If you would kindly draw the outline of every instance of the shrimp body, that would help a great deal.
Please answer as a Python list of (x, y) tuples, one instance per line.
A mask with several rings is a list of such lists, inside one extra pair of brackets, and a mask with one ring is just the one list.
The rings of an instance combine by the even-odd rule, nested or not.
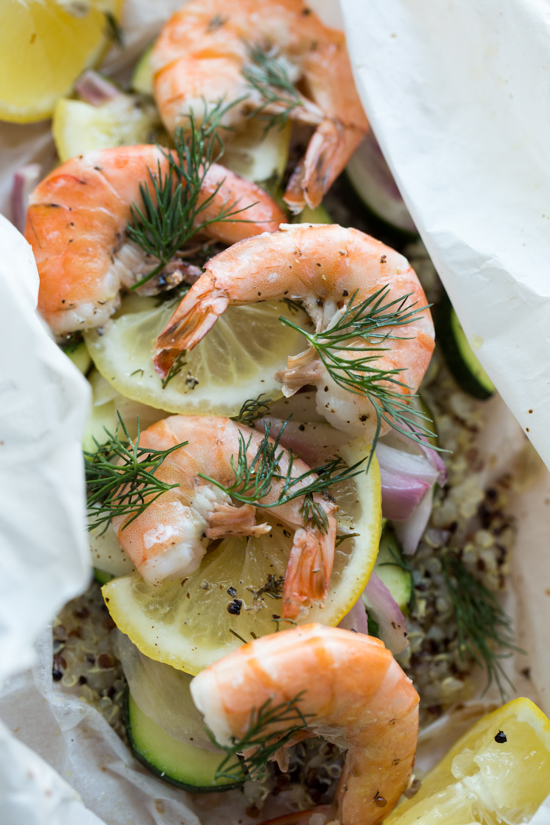
[[(381, 344), (377, 338), (372, 345), (379, 348), (373, 366), (378, 370), (402, 370), (396, 375), (400, 384), (390, 383), (389, 387), (405, 401), (417, 389), (426, 370), (434, 347), (434, 328), (423, 291), (416, 275), (403, 256), (358, 230), (332, 225), (283, 225), (278, 232), (244, 240), (209, 260), (203, 274), (186, 295), (157, 341), (155, 363), (158, 372), (165, 375), (180, 350), (194, 348), (230, 304), (242, 304), (285, 297), (302, 302), (319, 332), (331, 328), (342, 316), (351, 299), (354, 307), (385, 286), (388, 290), (384, 304), (407, 296), (407, 306), (415, 304), (420, 311), (406, 325), (385, 329), (393, 336)], [(304, 385), (316, 385), (317, 409), (332, 425), (354, 437), (362, 436), (372, 441), (377, 425), (376, 411), (366, 395), (348, 391), (337, 383), (326, 368), (314, 348), (310, 348), (303, 353), (288, 359), (288, 368), (277, 374), (286, 396), (292, 395)], [(337, 354), (350, 362), (366, 353), (343, 348)], [(362, 346), (360, 338), (355, 338), (350, 347)], [(382, 435), (391, 426), (382, 420)]]
[[(246, 124), (248, 115), (267, 103), (260, 92), (246, 80), (243, 72), (251, 67), (251, 47), (260, 47), (263, 52), (277, 58), (293, 84), (299, 82), (306, 91), (304, 96), (296, 98), (289, 118), (316, 128), (306, 153), (291, 177), (284, 198), (293, 211), (300, 211), (306, 204), (315, 207), (343, 168), (369, 127), (356, 91), (343, 33), (325, 26), (313, 12), (299, 0), (193, 0), (172, 16), (157, 41), (151, 59), (154, 75), (154, 91), (161, 115), (168, 130), (173, 133), (178, 125), (185, 125), (190, 111), (200, 119), (206, 105), (222, 100), (239, 102), (225, 114), (223, 124), (241, 130)], [(269, 114), (279, 114), (286, 104), (272, 100), (263, 111)], [(278, 95), (289, 100), (289, 92), (278, 89)]]
[[(418, 695), (411, 682), (379, 639), (315, 623), (268, 636), (246, 644), (207, 668), (193, 679), (190, 686), (195, 705), (204, 715), (206, 723), (221, 745), (230, 745), (234, 739), (241, 740), (248, 730), (253, 709), (257, 711), (270, 699), (272, 709), (302, 694), (298, 707), (307, 720), (309, 734), (321, 736), (347, 751), (343, 772), (336, 792), (335, 809), (331, 815), (343, 825), (375, 825), (388, 815), (406, 787), (413, 768), (418, 727)], [(266, 733), (283, 732), (289, 721), (270, 726)]]
[[(131, 218), (131, 204), (141, 205), (140, 183), (150, 183), (149, 170), (156, 175), (159, 163), (163, 176), (168, 172), (168, 160), (158, 148), (148, 145), (119, 147), (92, 152), (69, 160), (55, 169), (39, 184), (30, 197), (25, 236), (32, 245), (40, 276), (39, 309), (54, 332), (61, 336), (74, 331), (98, 327), (105, 323), (119, 305), (121, 291), (132, 286), (157, 267), (157, 259), (148, 255), (126, 237), (125, 230)], [(200, 222), (214, 218), (224, 206), (238, 202), (238, 208), (255, 204), (244, 213), (247, 222), (212, 223), (206, 230), (207, 236), (229, 244), (251, 235), (274, 230), (283, 218), (283, 212), (263, 190), (214, 163), (207, 172), (200, 196), (202, 202), (215, 192), (214, 198), (199, 215)], [(185, 266), (170, 265), (143, 289), (146, 295), (165, 287), (175, 286), (185, 274)]]
[[(179, 485), (159, 496), (132, 522), (130, 516), (113, 518), (112, 523), (120, 544), (146, 581), (153, 585), (165, 579), (188, 575), (197, 570), (206, 551), (208, 539), (239, 535), (259, 535), (271, 531), (269, 524), (256, 524), (255, 507), (251, 504), (233, 506), (229, 494), (199, 477), (200, 472), (228, 488), (236, 481), (231, 459), (236, 463), (242, 436), (246, 444), (250, 440), (246, 455), (252, 460), (263, 437), (257, 432), (226, 418), (176, 415), (157, 422), (141, 434), (140, 447), (164, 450), (186, 441), (187, 445), (169, 454), (154, 474), (164, 482)], [(300, 510), (302, 499), (298, 498), (269, 509), (273, 514), (296, 531), (285, 577), (283, 596), (283, 615), (292, 619), (300, 613), (301, 607), (323, 602), (327, 594), (332, 569), (336, 532), (336, 505), (316, 493), (314, 499), (323, 509), (328, 519), (328, 530), (323, 534), (317, 527), (305, 522)], [(282, 481), (274, 479), (268, 494), (260, 500), (264, 505), (276, 502), (282, 487)], [(292, 478), (308, 472), (308, 466), (299, 459), (293, 459)], [(289, 453), (281, 448), (283, 454), (279, 465), (281, 474), (285, 475), (289, 462)]]

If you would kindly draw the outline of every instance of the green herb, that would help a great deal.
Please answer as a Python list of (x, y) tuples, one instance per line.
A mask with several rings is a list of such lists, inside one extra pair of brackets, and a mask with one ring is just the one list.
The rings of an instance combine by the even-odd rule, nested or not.
[(114, 16), (111, 12), (104, 12), (105, 18), (105, 35), (108, 40), (113, 42), (120, 47), (124, 47), (124, 37), (122, 29)]
[(208, 23), (207, 30), (208, 33), (212, 32), (224, 26), (226, 22), (227, 22), (229, 18), (225, 18), (219, 14), (215, 14)]
[(236, 416), (231, 417), (232, 420), (247, 426), (252, 427), (255, 421), (265, 415), (269, 410), (269, 404), (272, 400), (267, 397), (265, 401), (261, 401), (264, 395), (262, 392), (256, 399), (250, 399), (244, 402), (239, 412)]
[[(285, 422), (273, 443), (269, 440), (271, 424), (267, 423), (265, 427), (265, 433), (253, 457), (249, 461), (248, 454), (253, 435), (246, 440), (243, 434), (239, 432), (239, 451), (235, 461), (235, 456), (231, 456), (231, 464), (234, 474), (234, 483), (227, 487), (212, 478), (199, 473), (200, 477), (218, 487), (238, 501), (245, 503), (252, 503), (257, 507), (268, 509), (281, 506), (297, 498), (304, 498), (301, 510), (304, 520), (324, 532), (328, 530), (328, 521), (325, 511), (312, 497), (317, 493), (326, 493), (335, 484), (351, 479), (364, 471), (365, 458), (348, 468), (341, 457), (330, 458), (324, 465), (310, 470), (298, 476), (292, 477), (294, 455), (288, 451), (288, 466), (285, 475), (280, 474), (280, 462), (285, 452), (283, 448), (279, 448), (279, 443), (288, 422)], [(277, 500), (269, 504), (260, 501), (270, 493), (274, 481), (283, 481)]]
[(280, 625), (281, 623), (285, 624), (286, 623), (297, 627), (297, 621), (293, 619), (289, 618), (283, 618), (277, 614), (272, 614), (272, 619), (276, 625), (276, 632), (280, 632)]
[(282, 597), (284, 585), (284, 576), (276, 576), (272, 574), (268, 574), (266, 583), (257, 590), (251, 587), (246, 588), (252, 592), (254, 601), (260, 599), (264, 594), (273, 599), (281, 599)]
[[(424, 444), (423, 438), (435, 436), (429, 429), (417, 420), (431, 421), (425, 413), (412, 407), (403, 400), (403, 396), (395, 387), (409, 389), (398, 377), (406, 368), (380, 369), (375, 366), (377, 360), (391, 347), (382, 346), (392, 340), (407, 340), (390, 332), (394, 328), (407, 325), (418, 319), (420, 314), (426, 307), (416, 308), (416, 303), (407, 305), (411, 293), (385, 304), (390, 287), (386, 285), (358, 304), (354, 304), (355, 292), (337, 322), (326, 330), (316, 333), (309, 333), (284, 317), (278, 318), (281, 322), (302, 334), (316, 352), (333, 380), (342, 388), (354, 394), (365, 396), (373, 405), (377, 421), (369, 465), (380, 433), (383, 421), (415, 442)], [(357, 357), (350, 360), (343, 357), (342, 353), (357, 353)], [(409, 394), (406, 399), (417, 397)]]
[[(216, 771), (215, 780), (222, 778), (241, 780), (244, 774), (253, 780), (261, 779), (265, 774), (269, 759), (281, 747), (288, 743), (296, 733), (308, 727), (308, 720), (315, 714), (303, 714), (297, 705), (303, 700), (304, 690), (291, 699), (273, 707), (272, 699), (268, 699), (258, 710), (252, 709), (247, 733), (239, 740), (233, 738), (231, 746), (221, 746), (227, 755)], [(254, 748), (254, 752), (236, 763), (238, 755)], [(270, 727), (285, 725), (282, 730), (270, 732)], [(213, 735), (207, 728), (207, 732), (214, 744), (218, 745)]]
[[(140, 446), (140, 424), (137, 418), (137, 439), (133, 445), (126, 426), (118, 412), (119, 424), (114, 435), (105, 428), (108, 438), (106, 444), (101, 444), (94, 438), (97, 448), (96, 452), (84, 452), (86, 477), (88, 492), (87, 499), (90, 521), (89, 529), (94, 529), (102, 524), (106, 527), (113, 517), (132, 515), (126, 526), (131, 523), (154, 501), (165, 492), (180, 485), (166, 483), (157, 478), (154, 474), (170, 453), (186, 445), (186, 441), (162, 451)], [(120, 425), (125, 437), (123, 441), (117, 436)]]
[[(514, 692), (516, 690), (502, 667), (501, 660), (508, 658), (515, 652), (524, 653), (514, 642), (511, 620), (500, 606), (494, 594), (481, 584), (466, 568), (457, 556), (444, 556), (442, 560), (445, 579), (448, 591), (452, 601), (457, 625), (459, 651), (462, 659), (466, 650), (477, 664), (486, 670), (487, 676), (486, 692), (494, 680), (497, 684), (503, 703), (508, 694), (503, 684), (503, 679)], [(502, 649), (508, 652), (497, 652)]]
[[(291, 82), (284, 64), (272, 54), (266, 51), (259, 45), (248, 45), (248, 52), (250, 64), (243, 69), (243, 75), (250, 87), (258, 91), (264, 102), (250, 114), (251, 117), (261, 115), (269, 108), (270, 114), (265, 129), (265, 134), (273, 127), (283, 128), (294, 110), (304, 104), (304, 100)], [(275, 113), (271, 113), (275, 107)]]
[(229, 632), (245, 644), (247, 644), (247, 641), (234, 630), (230, 628), (229, 627)]
[(341, 544), (346, 540), (350, 538), (358, 537), (361, 535), (358, 533), (347, 533), (345, 534), (337, 534), (335, 543), (335, 547), (337, 547)]
[(282, 298), (291, 313), (295, 314), (302, 310), (302, 306), (299, 302), (292, 299), (287, 298)]
[(172, 259), (176, 253), (196, 234), (212, 224), (222, 222), (248, 222), (244, 219), (235, 217), (256, 204), (239, 207), (236, 202), (222, 206), (215, 218), (200, 220), (200, 216), (213, 202), (223, 184), (222, 180), (209, 196), (201, 200), (200, 195), (207, 174), (212, 165), (223, 155), (224, 145), (218, 131), (223, 114), (239, 100), (224, 106), (219, 101), (210, 112), (206, 113), (201, 125), (197, 126), (193, 113), (189, 113), (189, 128), (184, 130), (179, 126), (174, 137), (175, 147), (173, 152), (160, 148), (168, 162), (168, 170), (163, 175), (159, 161), (156, 173), (148, 168), (149, 182), (140, 184), (142, 207), (133, 202), (131, 209), (131, 220), (126, 229), (128, 235), (144, 252), (160, 261), (155, 268), (130, 288), (135, 290), (157, 275)]
[(185, 360), (186, 351), (184, 350), (177, 355), (168, 372), (166, 376), (161, 380), (162, 388), (164, 390), (170, 381), (177, 375), (181, 372), (183, 366), (187, 364)]

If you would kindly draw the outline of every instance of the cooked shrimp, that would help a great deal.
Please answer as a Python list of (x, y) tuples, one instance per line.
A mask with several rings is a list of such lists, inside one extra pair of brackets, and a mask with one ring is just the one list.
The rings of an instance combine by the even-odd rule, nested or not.
[[(406, 787), (413, 768), (418, 727), (418, 695), (412, 684), (380, 640), (350, 631), (316, 624), (312, 624), (263, 637), (246, 644), (207, 668), (193, 679), (190, 686), (193, 699), (219, 744), (230, 745), (243, 739), (249, 728), (252, 711), (258, 711), (267, 701), (273, 709), (302, 695), (296, 706), (307, 719), (310, 735), (319, 735), (347, 751), (344, 768), (337, 790), (332, 817), (344, 825), (375, 825), (388, 815)], [(270, 725), (265, 734), (277, 734), (290, 726), (288, 721)]]
[[(132, 286), (158, 266), (157, 259), (144, 253), (137, 244), (126, 238), (125, 230), (130, 220), (132, 202), (141, 205), (140, 183), (149, 181), (148, 170), (156, 174), (159, 162), (163, 176), (167, 172), (168, 162), (161, 151), (153, 145), (119, 147), (92, 152), (61, 164), (41, 182), (31, 195), (25, 234), (33, 249), (40, 277), (39, 309), (53, 331), (59, 335), (102, 326), (119, 306), (121, 290)], [(276, 229), (283, 217), (282, 211), (263, 190), (214, 163), (207, 172), (201, 196), (204, 201), (220, 187), (213, 199), (200, 214), (199, 222), (215, 218), (223, 207), (238, 202), (237, 209), (250, 206), (242, 216), (247, 222), (212, 223), (206, 230), (207, 236), (229, 244), (248, 236)], [(157, 277), (152, 289), (176, 285), (186, 272), (177, 262)], [(150, 294), (152, 282), (148, 282), (144, 294)]]
[(275, 57), (292, 84), (299, 84), (304, 96), (272, 87), (282, 101), (272, 100), (263, 111), (267, 114), (279, 114), (292, 100), (291, 120), (312, 125), (315, 129), (305, 155), (292, 174), (284, 198), (293, 211), (300, 211), (306, 204), (315, 207), (344, 167), (369, 127), (355, 88), (344, 36), (340, 31), (327, 28), (301, 0), (193, 0), (171, 17), (157, 41), (151, 59), (154, 75), (154, 89), (161, 116), (169, 132), (173, 133), (178, 125), (184, 125), (191, 110), (199, 118), (205, 106), (223, 99), (225, 104), (234, 101), (239, 102), (226, 113), (223, 124), (241, 130), (251, 112), (266, 104), (266, 99), (244, 76), (253, 66), (251, 47), (258, 47), (270, 57)]
[[(131, 516), (113, 518), (112, 524), (122, 547), (147, 582), (155, 585), (164, 579), (188, 575), (197, 570), (206, 551), (208, 540), (230, 535), (255, 536), (271, 531), (269, 524), (256, 524), (254, 506), (248, 503), (236, 508), (226, 492), (199, 477), (200, 472), (228, 488), (236, 479), (230, 459), (238, 460), (241, 433), (248, 445), (247, 454), (250, 461), (255, 456), (262, 437), (258, 432), (226, 418), (176, 415), (157, 422), (141, 434), (140, 446), (163, 450), (186, 441), (188, 445), (172, 452), (154, 474), (164, 482), (180, 485), (164, 493), (130, 523)], [(298, 498), (270, 509), (273, 514), (296, 531), (285, 577), (283, 596), (283, 617), (294, 618), (300, 613), (301, 607), (323, 602), (328, 591), (333, 562), (336, 532), (336, 504), (315, 493), (314, 499), (327, 515), (328, 530), (324, 533), (310, 523), (305, 523), (300, 511), (302, 500)], [(277, 501), (283, 482), (274, 479), (268, 494), (261, 501), (263, 505)], [(293, 459), (292, 478), (308, 473), (309, 467), (299, 459)], [(289, 462), (289, 452), (282, 450), (283, 455), (279, 464), (281, 474), (285, 475)]]
[[(372, 353), (376, 370), (399, 370), (397, 384), (380, 381), (405, 401), (417, 389), (426, 370), (434, 347), (433, 325), (422, 288), (413, 270), (403, 256), (358, 230), (332, 225), (283, 225), (278, 232), (242, 241), (208, 261), (203, 274), (186, 295), (157, 341), (155, 363), (158, 372), (164, 376), (180, 350), (191, 350), (205, 335), (228, 306), (285, 297), (302, 302), (314, 322), (317, 332), (332, 328), (342, 317), (351, 298), (355, 307), (383, 287), (387, 288), (384, 304), (409, 295), (407, 306), (415, 304), (420, 311), (404, 325), (384, 330), (396, 337), (370, 345), (383, 349)], [(377, 425), (376, 409), (367, 396), (341, 387), (327, 370), (313, 346), (300, 355), (288, 358), (288, 368), (277, 374), (286, 396), (291, 396), (305, 385), (316, 385), (317, 410), (336, 428), (372, 441)], [(364, 346), (365, 339), (355, 338), (336, 353), (351, 363), (366, 353), (353, 351), (353, 347)], [(390, 425), (382, 420), (382, 435), (389, 430)]]

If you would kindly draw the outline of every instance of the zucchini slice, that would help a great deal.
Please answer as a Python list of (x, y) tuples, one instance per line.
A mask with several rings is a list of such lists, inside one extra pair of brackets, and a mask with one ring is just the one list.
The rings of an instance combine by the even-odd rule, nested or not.
[(440, 345), (446, 362), (449, 369), (459, 386), (467, 393), (473, 397), (482, 400), (490, 398), (495, 393), (495, 387), (474, 353), (447, 295), (445, 295), (438, 304), (435, 319), (436, 338)]
[(126, 692), (125, 723), (130, 746), (136, 758), (150, 771), (168, 783), (192, 793), (202, 793), (217, 792), (241, 786), (244, 780), (236, 782), (226, 778), (214, 779), (216, 771), (225, 756), (219, 753), (211, 752), (174, 738), (149, 717), (142, 712), (133, 699), (129, 691)]
[(382, 535), (379, 551), (374, 571), (390, 591), (392, 595), (402, 612), (406, 613), (412, 596), (412, 574), (406, 567), (401, 546), (392, 529), (386, 526)]

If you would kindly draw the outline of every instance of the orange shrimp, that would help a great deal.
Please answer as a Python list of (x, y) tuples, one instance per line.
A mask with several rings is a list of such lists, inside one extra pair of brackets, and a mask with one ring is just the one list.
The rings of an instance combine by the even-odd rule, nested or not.
[[(198, 119), (206, 106), (223, 98), (224, 103), (239, 102), (226, 113), (223, 124), (234, 129), (242, 129), (251, 113), (263, 106), (263, 113), (276, 115), (290, 105), (290, 119), (316, 128), (305, 155), (292, 174), (284, 198), (293, 212), (299, 212), (306, 204), (313, 208), (319, 205), (324, 194), (342, 170), (368, 129), (368, 124), (355, 88), (344, 36), (341, 32), (326, 27), (301, 0), (193, 0), (172, 16), (157, 41), (151, 59), (154, 75), (154, 91), (161, 115), (168, 131), (173, 133), (178, 125), (184, 125), (191, 110)], [(254, 68), (252, 46), (277, 61), (278, 68), (290, 86), (298, 84), (303, 94), (267, 83), (270, 100), (244, 76)]]
[[(98, 327), (105, 323), (119, 305), (121, 291), (132, 286), (156, 268), (159, 260), (147, 254), (126, 237), (125, 230), (131, 218), (131, 204), (141, 205), (140, 182), (147, 183), (150, 171), (156, 175), (159, 163), (162, 175), (168, 172), (168, 161), (160, 149), (149, 145), (119, 147), (91, 152), (63, 163), (48, 175), (31, 194), (25, 236), (32, 245), (40, 277), (38, 308), (54, 332), (61, 336), (76, 331)], [(254, 234), (275, 230), (284, 216), (277, 204), (262, 189), (214, 163), (208, 170), (201, 191), (202, 203), (212, 194), (212, 200), (199, 215), (200, 223), (215, 218), (225, 206), (236, 204), (239, 209), (249, 207), (232, 222), (214, 222), (204, 230), (209, 237), (230, 244)], [(185, 266), (176, 262), (147, 284), (144, 294), (177, 284), (185, 274)]]
[[(249, 503), (235, 508), (228, 493), (198, 477), (200, 472), (228, 488), (235, 480), (232, 458), (236, 463), (243, 436), (249, 462), (253, 459), (263, 438), (258, 432), (227, 418), (175, 415), (157, 422), (141, 434), (140, 447), (164, 450), (186, 441), (188, 445), (172, 452), (154, 474), (164, 482), (178, 485), (155, 500), (133, 521), (127, 516), (113, 518), (112, 524), (122, 547), (147, 582), (155, 585), (164, 579), (188, 575), (197, 570), (206, 551), (208, 540), (230, 535), (260, 535), (271, 530), (268, 524), (255, 524), (255, 506)], [(277, 517), (295, 530), (283, 591), (283, 618), (296, 618), (302, 607), (323, 602), (328, 592), (334, 556), (336, 532), (336, 504), (316, 493), (313, 500), (321, 507), (327, 519), (326, 533), (305, 521), (301, 513), (302, 497), (270, 508)], [(263, 504), (276, 503), (284, 481), (274, 478), (268, 493), (259, 500)], [(292, 467), (292, 479), (309, 472), (309, 466), (295, 457)], [(284, 476), (289, 465), (289, 452), (280, 447), (279, 473)], [(297, 490), (317, 477), (313, 475), (296, 485)]]
[[(323, 808), (330, 820), (336, 820), (342, 825), (376, 825), (388, 815), (407, 786), (414, 764), (418, 727), (418, 695), (411, 682), (379, 639), (339, 628), (311, 624), (263, 637), (244, 645), (204, 670), (191, 681), (190, 688), (193, 699), (219, 744), (230, 745), (243, 739), (248, 731), (252, 716), (266, 703), (273, 709), (293, 700), (306, 719), (308, 734), (322, 736), (347, 752), (333, 808)], [(281, 818), (281, 822), (308, 824), (312, 811)], [(282, 735), (289, 722), (274, 722), (262, 733)]]
[[(154, 359), (157, 371), (165, 376), (179, 351), (192, 349), (205, 335), (228, 306), (287, 297), (302, 302), (319, 332), (331, 329), (342, 318), (351, 300), (355, 307), (386, 286), (384, 305), (405, 298), (407, 305), (419, 309), (408, 322), (395, 328), (375, 329), (376, 334), (387, 333), (386, 340), (354, 338), (335, 350), (338, 356), (351, 364), (370, 352), (353, 348), (370, 346), (374, 369), (397, 375), (398, 383), (384, 383), (406, 404), (408, 397), (417, 389), (429, 363), (434, 346), (434, 327), (422, 288), (415, 273), (403, 256), (360, 231), (333, 225), (283, 225), (278, 232), (245, 240), (222, 252), (207, 263), (203, 274), (186, 295), (158, 339)], [(350, 391), (335, 380), (312, 345), (301, 354), (288, 358), (288, 368), (277, 374), (286, 396), (291, 396), (305, 385), (316, 385), (317, 409), (332, 425), (354, 437), (362, 436), (372, 441), (378, 425), (376, 408), (366, 393)], [(381, 420), (381, 435), (389, 431), (390, 423)]]

